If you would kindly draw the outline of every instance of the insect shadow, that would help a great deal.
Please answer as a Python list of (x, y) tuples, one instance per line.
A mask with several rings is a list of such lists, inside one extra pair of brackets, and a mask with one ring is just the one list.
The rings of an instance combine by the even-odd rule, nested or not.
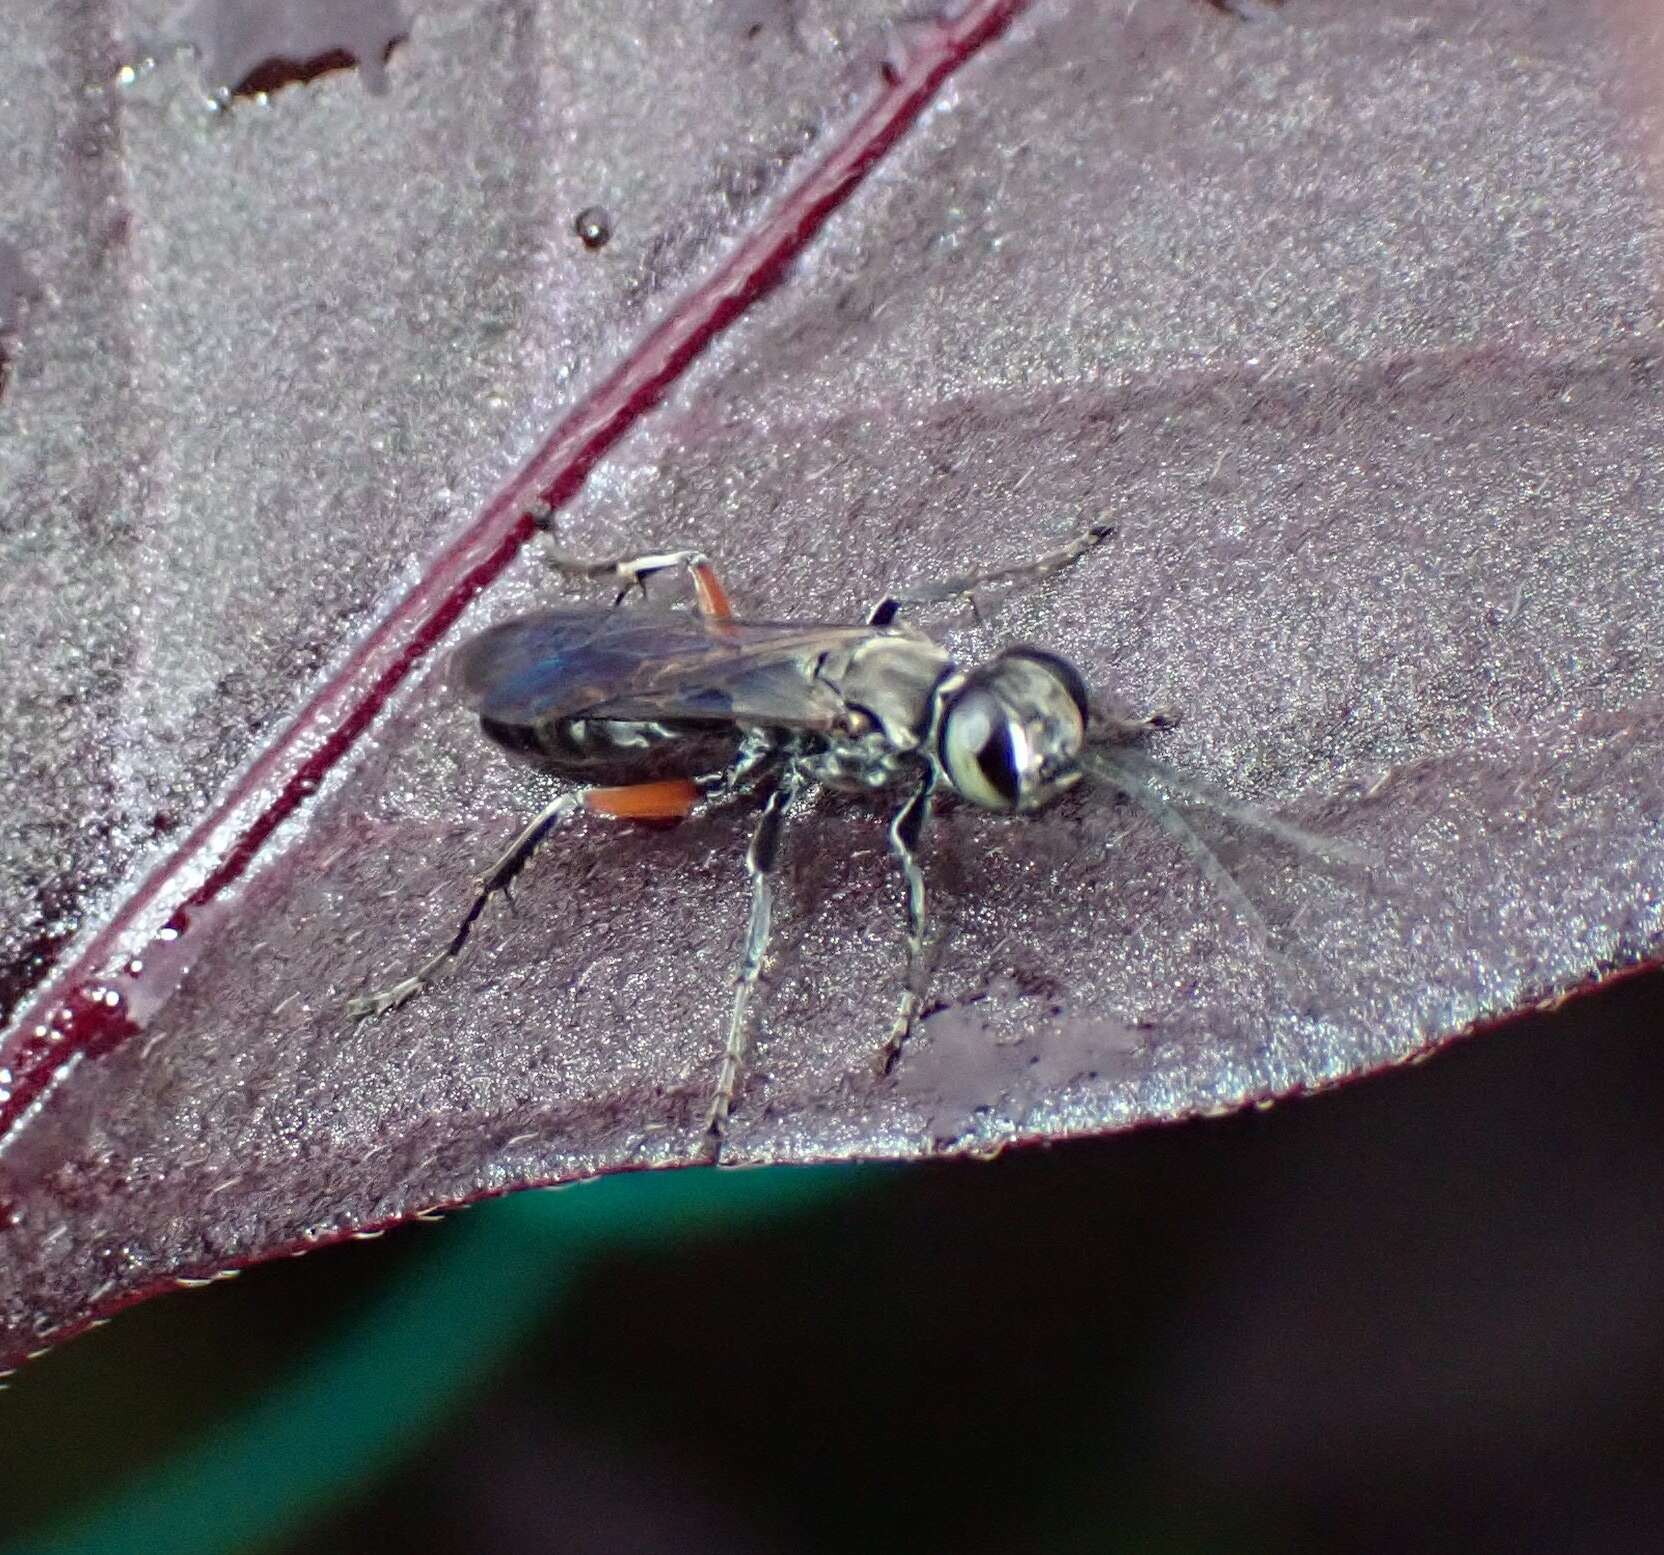
[[(1108, 785), (1151, 814), (1264, 944), (1270, 931), (1234, 878), (1165, 795), (1174, 794), (1326, 861), (1356, 862), (1358, 855), (1161, 764), (1131, 743), (1172, 718), (1122, 719), (1093, 706), (1080, 671), (1056, 652), (1018, 643), (969, 668), (899, 617), (909, 608), (969, 598), (981, 587), (1040, 579), (1074, 565), (1110, 537), (1109, 526), (1098, 526), (1042, 556), (886, 596), (857, 624), (739, 620), (707, 556), (690, 548), (586, 563), (556, 553), (549, 561), (563, 575), (615, 584), (613, 606), (556, 607), (502, 621), (463, 644), (450, 661), (450, 680), (496, 744), (581, 787), (565, 789), (529, 822), (484, 874), (453, 938), (410, 976), (347, 1004), (353, 1017), (377, 1016), (416, 995), (458, 958), (491, 897), (505, 892), (552, 830), (577, 813), (637, 821), (682, 820), (700, 806), (747, 798), (759, 808), (746, 859), (752, 896), (725, 1043), (704, 1126), (718, 1138), (738, 1096), (748, 1045), (750, 1007), (768, 948), (782, 828), (791, 801), (812, 786), (893, 798), (887, 841), (904, 880), (906, 910), (905, 966), (896, 1016), (874, 1059), (880, 1073), (893, 1067), (921, 1011), (927, 896), (918, 854), (934, 801), (946, 792), (986, 812), (1032, 814), (1087, 777)], [(653, 573), (684, 568), (693, 582), (696, 607), (620, 607)]]

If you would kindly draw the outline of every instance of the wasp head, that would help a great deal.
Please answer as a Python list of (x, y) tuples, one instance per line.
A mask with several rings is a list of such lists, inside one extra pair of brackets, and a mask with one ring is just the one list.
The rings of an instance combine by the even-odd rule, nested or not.
[(1019, 646), (1005, 650), (987, 663), (969, 671), (946, 691), (938, 728), (938, 756), (947, 779), (963, 798), (986, 809), (1018, 814), (1043, 806), (1078, 780), (1088, 714), (1087, 690), (1078, 671), (1063, 658), (1035, 647)]

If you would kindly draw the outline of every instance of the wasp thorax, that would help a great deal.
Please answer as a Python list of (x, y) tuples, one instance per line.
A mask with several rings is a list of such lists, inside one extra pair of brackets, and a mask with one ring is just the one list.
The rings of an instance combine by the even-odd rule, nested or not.
[(1081, 676), (1066, 660), (1038, 649), (1022, 647), (1007, 650), (988, 663), (968, 673), (946, 703), (939, 731), (939, 756), (948, 779), (962, 797), (984, 808), (1009, 812), (1028, 811), (1045, 804), (1077, 780), (1087, 717), (1087, 696)]

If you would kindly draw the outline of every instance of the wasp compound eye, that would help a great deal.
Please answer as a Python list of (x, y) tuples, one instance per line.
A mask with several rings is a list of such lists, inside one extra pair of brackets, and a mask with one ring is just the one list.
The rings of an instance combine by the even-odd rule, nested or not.
[(1019, 808), (1027, 753), (1024, 732), (998, 697), (986, 688), (967, 685), (947, 710), (940, 735), (941, 760), (954, 787), (964, 798), (986, 809), (1010, 812)]
[[(1044, 649), (1024, 644), (1004, 650), (989, 668), (1012, 668), (1020, 662), (1035, 666), (1058, 681), (1066, 691), (1078, 710), (1083, 726), (1090, 716), (1088, 692), (1083, 678), (1077, 668), (1062, 656)], [(1045, 683), (1036, 681), (1039, 686)]]
[(947, 707), (940, 733), (940, 759), (951, 783), (963, 797), (985, 808), (1008, 812), (1038, 809), (1077, 780), (1085, 730), (1085, 691), (1078, 672), (1066, 660), (1040, 650), (1021, 647), (1009, 650), (967, 676), (965, 684)]

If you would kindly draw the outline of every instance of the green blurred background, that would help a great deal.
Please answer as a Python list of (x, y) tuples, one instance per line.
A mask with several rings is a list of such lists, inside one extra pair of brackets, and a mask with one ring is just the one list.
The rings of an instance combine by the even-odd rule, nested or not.
[(1664, 1511), (1659, 1381), (1664, 1380), (1664, 979), (1650, 975), (1454, 1047), (1434, 1061), (1266, 1111), (1008, 1156), (993, 1163), (644, 1176), (509, 1199), (145, 1305), (25, 1369), (0, 1398), (0, 1551), (470, 1552), (955, 1550), (1186, 1551), (1477, 1549), (1633, 1550), (1651, 1546)]

